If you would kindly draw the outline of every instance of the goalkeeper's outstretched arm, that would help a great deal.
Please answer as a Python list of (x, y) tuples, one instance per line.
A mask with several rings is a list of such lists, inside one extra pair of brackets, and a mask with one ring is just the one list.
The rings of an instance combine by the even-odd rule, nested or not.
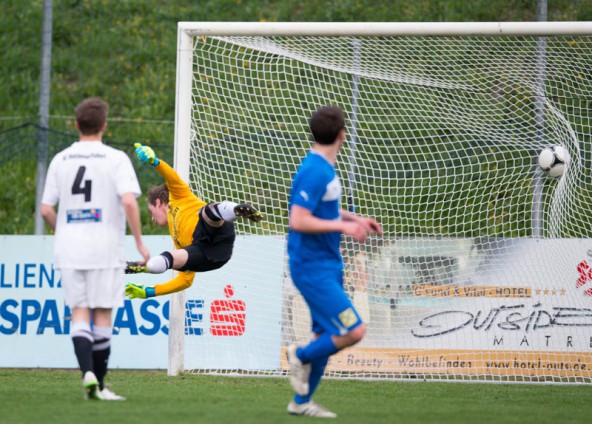
[(125, 293), (130, 299), (139, 298), (145, 299), (147, 298), (169, 294), (187, 289), (194, 283), (195, 272), (179, 272), (177, 276), (171, 280), (165, 283), (152, 286), (147, 286), (130, 283), (126, 284), (125, 289)]
[(170, 165), (163, 160), (158, 158), (152, 148), (136, 142), (134, 145), (137, 158), (140, 162), (150, 164), (159, 173), (162, 175), (165, 180), (168, 189), (173, 196), (177, 198), (192, 195), (191, 189), (188, 184), (184, 181)]

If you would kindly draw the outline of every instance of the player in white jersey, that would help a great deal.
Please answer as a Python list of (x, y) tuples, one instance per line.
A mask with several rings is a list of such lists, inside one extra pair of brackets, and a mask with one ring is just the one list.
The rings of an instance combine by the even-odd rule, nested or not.
[[(125, 266), (124, 253), (126, 225), (126, 217), (137, 248), (145, 261), (151, 256), (142, 241), (139, 210), (136, 198), (142, 193), (129, 157), (124, 152), (102, 144), (102, 137), (107, 125), (108, 104), (99, 98), (89, 98), (75, 107), (76, 125), (81, 139), (59, 153), (52, 159), (48, 171), (42, 199), (41, 213), (48, 224), (55, 232), (54, 267), (61, 271), (65, 302), (71, 308), (72, 320), (70, 332), (75, 352), (83, 377), (83, 385), (86, 398), (101, 400), (125, 400), (104, 386), (112, 332), (112, 309), (123, 305), (124, 296), (123, 271)], [(57, 214), (54, 207), (59, 204)]]

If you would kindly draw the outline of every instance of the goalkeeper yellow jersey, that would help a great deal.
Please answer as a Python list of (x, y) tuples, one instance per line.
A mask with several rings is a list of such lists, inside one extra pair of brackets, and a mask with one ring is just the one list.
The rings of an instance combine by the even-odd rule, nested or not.
[[(176, 249), (180, 249), (191, 244), (193, 240), (193, 234), (198, 223), (199, 219), (199, 210), (207, 204), (195, 195), (191, 190), (188, 184), (182, 180), (175, 170), (163, 160), (159, 160), (159, 164), (154, 167), (163, 177), (168, 188), (169, 194), (168, 227)], [(191, 286), (195, 276), (195, 272), (191, 271), (179, 271), (176, 277), (166, 283), (155, 285), (155, 294), (159, 296), (183, 290)]]

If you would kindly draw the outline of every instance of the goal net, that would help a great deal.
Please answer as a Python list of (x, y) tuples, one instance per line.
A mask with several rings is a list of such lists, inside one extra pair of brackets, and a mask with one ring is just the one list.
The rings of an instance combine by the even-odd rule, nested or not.
[[(263, 223), (236, 222), (237, 238), (233, 259), (221, 270), (197, 275), (193, 288), (172, 299), (170, 373), (185, 372), (286, 375), (285, 348), (293, 343), (305, 344), (311, 338), (309, 310), (290, 280), (286, 256), (289, 193), (292, 177), (311, 144), (307, 120), (318, 107), (331, 104), (345, 109), (348, 139), (335, 165), (344, 189), (343, 208), (379, 219), (385, 233), (360, 245), (344, 237), (345, 289), (369, 327), (363, 342), (332, 357), (325, 373), (332, 377), (357, 378), (592, 383), (592, 139), (592, 23), (368, 24), (301, 24), (179, 23), (179, 38), (175, 165), (200, 197), (208, 201), (227, 199), (254, 204), (265, 216)], [(538, 153), (548, 146), (563, 146), (570, 156), (562, 177), (552, 178), (537, 166)]]

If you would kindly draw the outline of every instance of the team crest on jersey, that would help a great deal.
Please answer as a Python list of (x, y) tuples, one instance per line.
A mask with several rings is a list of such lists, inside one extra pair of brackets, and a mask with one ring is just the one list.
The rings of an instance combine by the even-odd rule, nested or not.
[(338, 317), (342, 325), (346, 328), (348, 328), (355, 324), (358, 320), (358, 318), (352, 308), (348, 308), (339, 314)]
[(333, 180), (327, 185), (326, 190), (322, 198), (323, 201), (334, 201), (340, 199), (342, 192), (342, 190), (339, 178), (336, 175)]
[(75, 210), (66, 210), (66, 215), (67, 223), (82, 223), (97, 222), (101, 222), (102, 214), (101, 209), (77, 209)]

